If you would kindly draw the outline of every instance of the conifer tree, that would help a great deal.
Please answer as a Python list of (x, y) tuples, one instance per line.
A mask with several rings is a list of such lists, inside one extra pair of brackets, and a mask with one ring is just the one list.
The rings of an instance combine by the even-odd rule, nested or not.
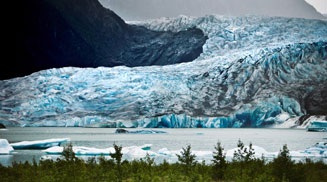
[(75, 152), (74, 154), (72, 143), (68, 143), (68, 144), (64, 146), (62, 154), (63, 157), (64, 155), (65, 160), (70, 161), (76, 159)]
[(221, 145), (220, 141), (219, 143), (218, 141), (217, 144), (215, 147), (215, 151), (213, 153), (213, 161), (212, 159), (213, 165), (213, 177), (216, 179), (223, 179), (224, 173), (226, 169), (227, 165), (226, 156), (223, 151), (224, 149)]
[(122, 146), (119, 146), (115, 144), (113, 144), (114, 150), (115, 148), (115, 153), (110, 153), (110, 155), (115, 161), (117, 165), (120, 165), (121, 164), (122, 156), (123, 156), (122, 151)]
[(195, 162), (196, 155), (192, 154), (191, 150), (191, 146), (189, 145), (185, 148), (187, 149), (183, 148), (182, 147), (181, 155), (176, 154), (177, 158), (178, 156), (178, 160), (184, 167), (184, 171), (185, 169), (186, 174), (189, 174), (191, 169), (192, 169), (192, 167), (196, 165), (196, 160)]

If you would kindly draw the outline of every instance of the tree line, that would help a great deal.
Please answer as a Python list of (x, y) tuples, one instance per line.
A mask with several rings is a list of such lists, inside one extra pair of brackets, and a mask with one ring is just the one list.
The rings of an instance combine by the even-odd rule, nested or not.
[(205, 161), (201, 162), (197, 162), (196, 155), (192, 154), (191, 145), (187, 145), (177, 156), (178, 160), (176, 163), (169, 163), (165, 160), (160, 163), (156, 163), (155, 160), (148, 155), (144, 158), (137, 160), (123, 160), (122, 147), (114, 144), (115, 153), (110, 153), (111, 158), (107, 159), (103, 156), (99, 156), (98, 160), (94, 157), (89, 158), (87, 161), (77, 158), (73, 151), (73, 147), (71, 143), (65, 146), (62, 155), (63, 157), (56, 160), (41, 160), (38, 164), (35, 160), (31, 163), (28, 162), (22, 163), (13, 162), (12, 165), (7, 167), (0, 165), (0, 181), (5, 182), (31, 181), (54, 182), (78, 182), (82, 181), (93, 182), (103, 181), (116, 182), (173, 182), (186, 181), (199, 182), (203, 181), (214, 182), (323, 182), (327, 181), (327, 165), (321, 161), (315, 162), (307, 159), (303, 162), (296, 162), (292, 160), (286, 144), (281, 149), (277, 157), (271, 161), (267, 161), (264, 157), (258, 158), (253, 157), (255, 153), (251, 143), (246, 147), (243, 142), (239, 140), (237, 144), (237, 148), (231, 161), (227, 161), (222, 144), (219, 142), (215, 145), (212, 159), (212, 163), (206, 165)]

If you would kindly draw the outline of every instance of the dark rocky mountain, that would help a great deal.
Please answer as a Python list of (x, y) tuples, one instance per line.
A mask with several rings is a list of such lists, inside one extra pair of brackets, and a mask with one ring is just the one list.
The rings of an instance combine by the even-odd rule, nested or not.
[(163, 65), (172, 64), (191, 61), (198, 57), (202, 51), (202, 47), (207, 38), (201, 30), (194, 28), (176, 33), (152, 31), (142, 27), (127, 24), (117, 15), (112, 11), (103, 7), (97, 0), (30, 0), (19, 2), (17, 9), (19, 15), (16, 23), (15, 60), (4, 66), (0, 79), (6, 79), (29, 74), (43, 69), (65, 67), (69, 66), (80, 67), (96, 67), (103, 66), (110, 67), (119, 65), (134, 66)]

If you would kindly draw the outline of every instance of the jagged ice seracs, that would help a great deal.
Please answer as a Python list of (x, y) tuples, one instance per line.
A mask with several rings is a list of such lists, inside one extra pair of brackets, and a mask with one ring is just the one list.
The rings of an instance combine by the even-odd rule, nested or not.
[(142, 127), (146, 128), (161, 127), (173, 128), (204, 127), (209, 128), (242, 127), (267, 127), (279, 125), (292, 118), (301, 116), (308, 113), (326, 114), (323, 109), (326, 105), (327, 99), (323, 93), (327, 90), (327, 23), (323, 20), (310, 20), (293, 18), (263, 17), (254, 16), (240, 17), (211, 16), (199, 17), (189, 17), (182, 16), (175, 18), (166, 18), (141, 22), (128, 22), (159, 31), (179, 31), (194, 27), (200, 28), (209, 38), (203, 47), (205, 51), (193, 62), (164, 66), (155, 66), (130, 68), (121, 66), (112, 68), (76, 68), (70, 67), (40, 71), (28, 76), (0, 81), (0, 122), (10, 126), (79, 126), (102, 127)]

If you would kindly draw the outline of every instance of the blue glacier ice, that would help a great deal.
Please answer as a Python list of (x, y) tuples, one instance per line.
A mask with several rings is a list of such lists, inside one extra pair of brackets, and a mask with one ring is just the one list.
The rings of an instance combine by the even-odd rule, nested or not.
[(323, 132), (327, 132), (327, 121), (314, 121), (310, 122), (310, 123), (307, 129), (309, 131)]
[(28, 141), (24, 141), (10, 144), (15, 150), (20, 149), (45, 149), (56, 146), (60, 146), (61, 144), (69, 142), (71, 140), (68, 138), (59, 138), (57, 139), (48, 139), (44, 140)]
[(204, 52), (193, 62), (164, 66), (137, 67), (133, 68), (124, 67), (104, 68), (79, 68), (69, 67), (45, 70), (23, 77), (0, 81), (0, 122), (8, 126), (112, 127), (117, 128), (186, 128), (201, 127), (205, 128), (254, 127), (272, 127), (283, 123), (287, 120), (309, 114), (327, 114), (326, 108), (327, 98), (324, 94), (327, 90), (327, 22), (323, 20), (311, 20), (291, 18), (276, 18), (252, 16), (242, 17), (207, 16), (198, 18), (181, 16), (176, 18), (167, 18), (142, 22), (129, 22), (135, 24), (142, 25), (154, 30), (163, 31), (179, 31), (194, 27), (202, 29), (209, 38), (204, 46)]

